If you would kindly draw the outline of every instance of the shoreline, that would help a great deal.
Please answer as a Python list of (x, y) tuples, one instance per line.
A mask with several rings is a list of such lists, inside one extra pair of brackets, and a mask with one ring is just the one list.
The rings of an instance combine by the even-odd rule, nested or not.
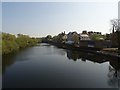
[(50, 44), (58, 47), (59, 48), (67, 49), (77, 51), (87, 52), (95, 54), (99, 54), (98, 55), (100, 54), (101, 55), (113, 57), (120, 59), (120, 55), (117, 54), (119, 53), (115, 53), (104, 51), (103, 52), (100, 48), (88, 47), (76, 47), (72, 45), (65, 44), (55, 43), (48, 43)]

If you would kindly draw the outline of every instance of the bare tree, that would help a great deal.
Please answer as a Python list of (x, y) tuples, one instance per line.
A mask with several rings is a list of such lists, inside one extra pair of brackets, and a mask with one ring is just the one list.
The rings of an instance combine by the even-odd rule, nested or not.
[(119, 31), (120, 31), (120, 19), (113, 19), (111, 20), (112, 30), (115, 30), (112, 32)]
[(111, 19), (112, 31), (112, 39), (113, 43), (117, 43), (119, 55), (120, 53), (120, 19), (113, 19), (112, 21)]

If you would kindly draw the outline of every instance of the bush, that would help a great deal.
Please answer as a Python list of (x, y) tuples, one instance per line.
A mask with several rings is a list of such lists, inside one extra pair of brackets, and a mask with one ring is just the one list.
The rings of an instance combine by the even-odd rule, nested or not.
[(95, 35), (91, 35), (90, 38), (92, 40), (104, 40), (105, 38), (105, 36), (104, 35), (100, 35), (94, 34)]
[(29, 46), (33, 46), (33, 45), (37, 44), (38, 40), (37, 42), (37, 39), (33, 38), (30, 38), (30, 37), (26, 35), (18, 34), (18, 36), (16, 39), (15, 35), (10, 34), (6, 33), (2, 33), (2, 54), (8, 54), (16, 51), (20, 49), (20, 48), (24, 48)]

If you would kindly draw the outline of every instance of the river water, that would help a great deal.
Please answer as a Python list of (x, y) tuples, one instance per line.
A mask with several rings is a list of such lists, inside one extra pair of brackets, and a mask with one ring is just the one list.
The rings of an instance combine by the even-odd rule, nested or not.
[(43, 43), (36, 46), (27, 48), (16, 53), (5, 56), (2, 57), (2, 88), (116, 88), (120, 87), (120, 82), (119, 84), (120, 78), (120, 65), (119, 61), (116, 58), (100, 56), (89, 53), (73, 51), (68, 50), (55, 47), (55, 46)]

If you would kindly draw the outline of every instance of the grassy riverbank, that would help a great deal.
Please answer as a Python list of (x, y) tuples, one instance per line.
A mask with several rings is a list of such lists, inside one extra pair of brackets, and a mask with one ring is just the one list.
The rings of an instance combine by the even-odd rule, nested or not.
[(28, 47), (36, 45), (38, 43), (38, 39), (29, 37), (28, 35), (18, 34), (17, 36), (7, 33), (2, 33), (2, 54), (7, 54), (18, 51), (19, 49)]

